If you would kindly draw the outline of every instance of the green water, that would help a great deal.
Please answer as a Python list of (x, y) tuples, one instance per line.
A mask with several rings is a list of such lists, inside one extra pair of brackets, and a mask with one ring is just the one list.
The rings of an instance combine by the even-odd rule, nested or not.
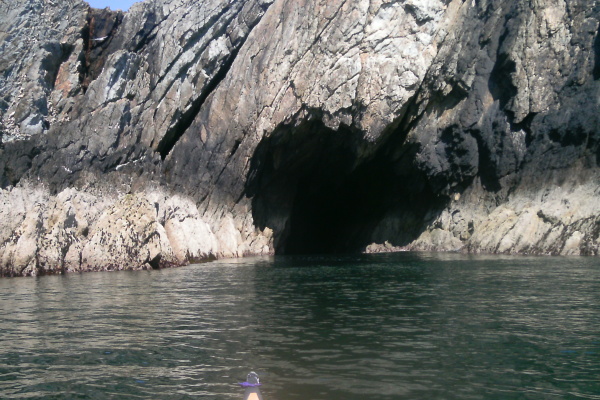
[(242, 399), (243, 390), (237, 386), (251, 369), (260, 373), (264, 400), (521, 399), (600, 399), (600, 258), (573, 258), (485, 257), (404, 253), (392, 255), (327, 257), (259, 258), (217, 262), (171, 270), (139, 272), (103, 273), (0, 280), (0, 399)]

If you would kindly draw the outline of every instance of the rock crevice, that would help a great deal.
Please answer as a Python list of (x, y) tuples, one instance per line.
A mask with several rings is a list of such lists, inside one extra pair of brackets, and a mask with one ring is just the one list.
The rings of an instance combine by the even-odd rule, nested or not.
[(0, 272), (5, 277), (88, 270), (158, 268), (215, 258), (257, 254), (418, 250), (545, 254), (599, 254), (600, 240), (597, 197), (600, 193), (599, 34), (600, 9), (594, 2), (581, 0), (542, 1), (382, 0), (145, 0), (124, 13), (90, 9), (84, 1), (17, 0), (0, 4)]

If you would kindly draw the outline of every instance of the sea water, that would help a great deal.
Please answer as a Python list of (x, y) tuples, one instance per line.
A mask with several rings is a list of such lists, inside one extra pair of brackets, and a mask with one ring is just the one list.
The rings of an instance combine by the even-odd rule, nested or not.
[(383, 255), (309, 256), (224, 260), (171, 270), (86, 274), (0, 280), (0, 399), (242, 399), (244, 390), (238, 386), (250, 371), (259, 372), (264, 400), (529, 399), (600, 399), (600, 258), (473, 256), (450, 254), (403, 253)]

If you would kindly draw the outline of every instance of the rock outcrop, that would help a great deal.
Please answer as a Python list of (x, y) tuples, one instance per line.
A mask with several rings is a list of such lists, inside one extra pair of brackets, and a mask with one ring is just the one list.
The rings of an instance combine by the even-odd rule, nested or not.
[(238, 257), (251, 254), (419, 250), (505, 253), (598, 255), (600, 246), (600, 123), (598, 113), (600, 98), (600, 7), (591, 0), (496, 1), (476, 0), (145, 0), (124, 13), (92, 9), (84, 1), (14, 0), (0, 5), (0, 276), (30, 275), (90, 270), (159, 268), (221, 257)]

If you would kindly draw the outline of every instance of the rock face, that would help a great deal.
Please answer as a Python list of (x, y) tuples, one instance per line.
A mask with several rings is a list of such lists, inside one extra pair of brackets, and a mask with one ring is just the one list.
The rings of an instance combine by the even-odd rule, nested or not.
[(0, 3), (0, 276), (13, 276), (89, 270), (158, 268), (219, 257), (236, 257), (252, 254), (419, 250), (506, 253), (598, 255), (600, 249), (600, 115), (600, 39), (598, 34), (600, 7), (594, 1), (440, 0), (145, 0), (125, 13), (91, 9), (84, 1), (16, 0)]

